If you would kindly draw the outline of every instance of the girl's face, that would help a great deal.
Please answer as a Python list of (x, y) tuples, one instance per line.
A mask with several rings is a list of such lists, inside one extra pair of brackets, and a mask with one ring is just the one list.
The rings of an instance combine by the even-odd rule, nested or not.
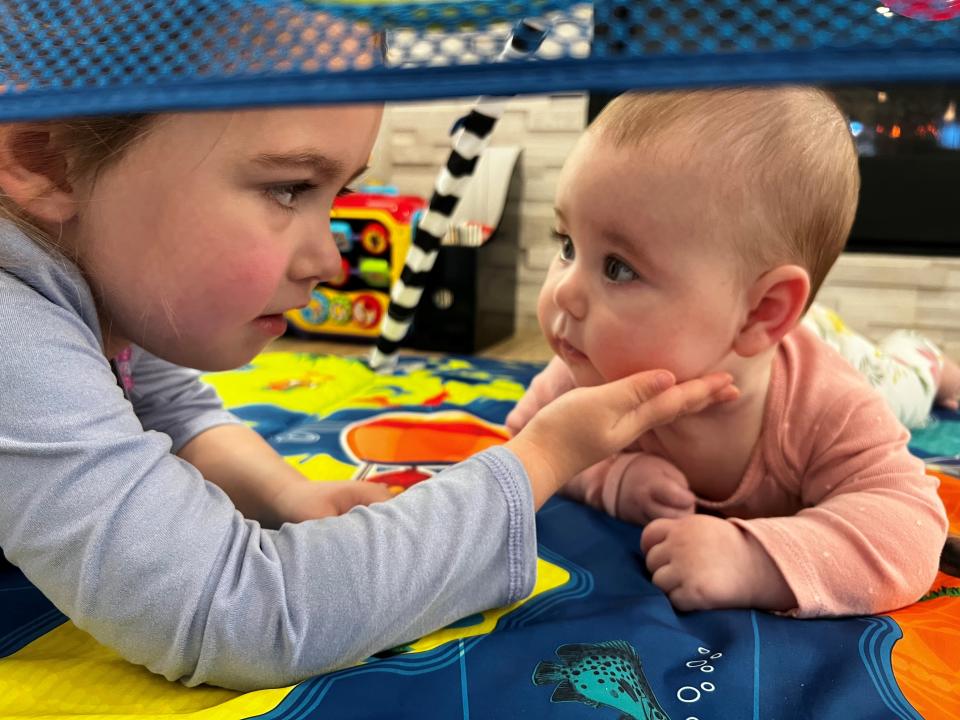
[(246, 363), (284, 330), (283, 311), (306, 305), (314, 285), (338, 274), (339, 254), (330, 231), (330, 210), (335, 197), (365, 170), (380, 123), (383, 108), (371, 105), (169, 115), (157, 119), (148, 133), (84, 190), (79, 213), (65, 228), (64, 245), (74, 251), (96, 297), (107, 355), (113, 355), (130, 341), (174, 363), (206, 370), (227, 369)]

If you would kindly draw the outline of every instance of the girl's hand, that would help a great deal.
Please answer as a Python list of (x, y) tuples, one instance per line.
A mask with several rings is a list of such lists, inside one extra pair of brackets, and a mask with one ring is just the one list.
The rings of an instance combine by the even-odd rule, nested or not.
[(562, 395), (537, 413), (516, 437), (506, 443), (523, 464), (531, 481), (536, 508), (576, 474), (628, 446), (639, 436), (656, 426), (669, 423), (681, 415), (697, 412), (712, 404), (735, 399), (739, 394), (729, 374), (717, 373), (675, 385), (675, 378), (667, 371), (658, 370), (640, 373), (599, 386), (576, 388)]
[(303, 481), (289, 482), (274, 496), (270, 504), (270, 516), (265, 525), (277, 528), (285, 522), (295, 523), (313, 519), (342, 515), (354, 507), (389, 500), (392, 496), (387, 486), (381, 483), (358, 481), (327, 481), (317, 482), (304, 479)]
[(797, 607), (796, 598), (770, 556), (756, 540), (731, 522), (713, 516), (696, 514), (676, 519), (657, 519), (643, 530), (641, 545), (653, 583), (667, 595), (675, 608), (682, 611), (728, 608), (751, 608), (786, 611)]
[(506, 418), (505, 425), (515, 436), (540, 409), (548, 404), (561, 395), (574, 388), (575, 384), (572, 375), (564, 362), (559, 357), (554, 356), (547, 366), (533, 378), (526, 392)]

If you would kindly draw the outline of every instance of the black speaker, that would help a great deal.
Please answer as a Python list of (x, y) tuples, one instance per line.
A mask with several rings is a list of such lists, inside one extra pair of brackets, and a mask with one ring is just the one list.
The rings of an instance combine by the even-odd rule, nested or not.
[(512, 335), (515, 328), (517, 257), (515, 233), (494, 233), (482, 246), (441, 246), (438, 255), (403, 347), (460, 354), (474, 353)]

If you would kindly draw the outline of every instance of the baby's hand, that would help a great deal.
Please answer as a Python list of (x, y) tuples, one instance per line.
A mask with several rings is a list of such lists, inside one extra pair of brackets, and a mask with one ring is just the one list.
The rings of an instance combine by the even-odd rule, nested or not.
[(505, 423), (507, 428), (515, 435), (521, 430), (540, 409), (564, 393), (574, 388), (575, 384), (568, 368), (560, 358), (555, 356), (545, 368), (531, 382), (526, 392), (507, 417)]
[(750, 607), (769, 610), (788, 610), (796, 607), (796, 599), (776, 565), (759, 543), (730, 521), (707, 515), (696, 514), (677, 519), (658, 519), (649, 524), (642, 533), (641, 544), (654, 584), (667, 594), (674, 607), (681, 611)]
[(615, 503), (615, 516), (628, 522), (644, 525), (658, 518), (677, 518), (695, 513), (696, 498), (690, 490), (685, 475), (674, 465), (661, 457), (639, 452), (623, 471)]
[(317, 482), (305, 480), (286, 484), (280, 492), (275, 495), (271, 503), (271, 518), (267, 524), (272, 527), (278, 527), (286, 522), (295, 523), (307, 520), (342, 515), (354, 507), (384, 501), (391, 498), (391, 493), (385, 484), (359, 481), (331, 481)]

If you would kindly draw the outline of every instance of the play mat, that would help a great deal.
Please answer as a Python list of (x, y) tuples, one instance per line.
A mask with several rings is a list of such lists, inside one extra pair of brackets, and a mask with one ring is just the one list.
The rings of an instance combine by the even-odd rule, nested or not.
[[(358, 666), (311, 679), (292, 687), (243, 694), (211, 687), (186, 688), (126, 662), (71, 624), (14, 568), (0, 569), (0, 718), (131, 718), (189, 717), (203, 720), (256, 717), (295, 720), (363, 718), (582, 718), (586, 720), (805, 718), (960, 718), (960, 578), (941, 573), (920, 603), (887, 615), (836, 620), (794, 620), (754, 611), (718, 611), (677, 614), (650, 581), (638, 551), (639, 530), (563, 498), (551, 500), (538, 514), (539, 552), (538, 580), (533, 595), (516, 605), (471, 616), (431, 635), (373, 657)], [(539, 367), (535, 365), (460, 358), (403, 358), (391, 374), (374, 374), (359, 360), (317, 355), (263, 354), (245, 369), (206, 376), (232, 409), (313, 480), (363, 477), (392, 485), (397, 491), (505, 437), (500, 423)], [(945, 415), (913, 437), (919, 455), (950, 455), (960, 447), (960, 421)], [(960, 480), (944, 474), (941, 491), (952, 519), (952, 533), (960, 533)], [(581, 675), (622, 688), (617, 701), (599, 694), (600, 684), (568, 681)]]

